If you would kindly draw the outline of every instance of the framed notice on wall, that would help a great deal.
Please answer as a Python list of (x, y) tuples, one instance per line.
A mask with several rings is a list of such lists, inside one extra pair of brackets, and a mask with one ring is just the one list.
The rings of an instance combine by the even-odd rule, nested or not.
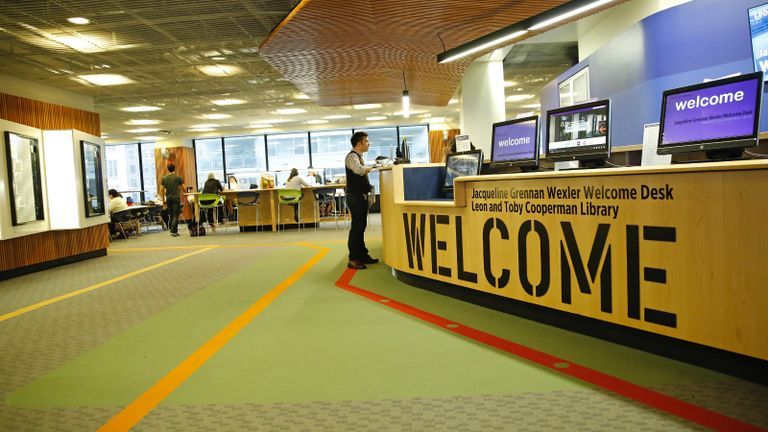
[(15, 226), (44, 219), (44, 207), (42, 195), (42, 184), (40, 164), (40, 149), (37, 139), (5, 131), (6, 154), (12, 223)]

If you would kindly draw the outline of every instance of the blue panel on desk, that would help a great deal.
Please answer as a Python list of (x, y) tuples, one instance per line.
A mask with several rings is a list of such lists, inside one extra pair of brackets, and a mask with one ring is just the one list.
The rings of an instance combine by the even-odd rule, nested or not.
[(444, 194), (442, 189), (444, 178), (444, 166), (434, 166), (432, 167), (421, 167), (407, 168), (403, 169), (404, 197), (405, 201), (414, 200), (435, 200), (444, 199)]

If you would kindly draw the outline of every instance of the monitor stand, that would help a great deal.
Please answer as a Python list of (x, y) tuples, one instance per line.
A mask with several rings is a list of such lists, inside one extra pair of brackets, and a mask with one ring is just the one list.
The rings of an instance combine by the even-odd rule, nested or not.
[[(557, 171), (578, 170), (587, 169), (602, 168), (606, 167), (606, 158), (601, 158), (599, 159), (589, 159), (579, 160), (577, 166), (556, 167)], [(571, 162), (576, 162), (574, 161), (568, 161)]]
[(709, 150), (704, 153), (709, 161), (723, 161), (739, 159), (743, 157), (744, 152), (744, 148), (725, 148), (723, 149)]

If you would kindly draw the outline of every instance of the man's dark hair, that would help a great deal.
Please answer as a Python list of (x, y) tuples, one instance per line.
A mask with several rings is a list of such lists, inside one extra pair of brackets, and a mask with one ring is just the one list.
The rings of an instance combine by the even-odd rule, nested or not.
[(175, 166), (174, 164), (169, 164), (167, 167), (170, 173), (173, 173), (174, 172), (176, 167)]
[(358, 131), (353, 134), (350, 141), (352, 146), (353, 147), (354, 147), (359, 143), (363, 141), (366, 136), (367, 138), (368, 134), (367, 133), (362, 131)]

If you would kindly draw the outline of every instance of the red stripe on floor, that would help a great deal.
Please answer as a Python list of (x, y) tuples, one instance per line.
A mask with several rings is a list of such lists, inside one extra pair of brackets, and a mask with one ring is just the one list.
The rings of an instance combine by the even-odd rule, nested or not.
[(571, 362), (464, 325), (352, 285), (351, 281), (357, 270), (347, 269), (337, 281), (336, 286), (445, 329), (556, 371), (589, 383), (690, 421), (712, 429), (724, 431), (767, 431), (762, 428), (718, 413), (663, 394), (618, 378)]

